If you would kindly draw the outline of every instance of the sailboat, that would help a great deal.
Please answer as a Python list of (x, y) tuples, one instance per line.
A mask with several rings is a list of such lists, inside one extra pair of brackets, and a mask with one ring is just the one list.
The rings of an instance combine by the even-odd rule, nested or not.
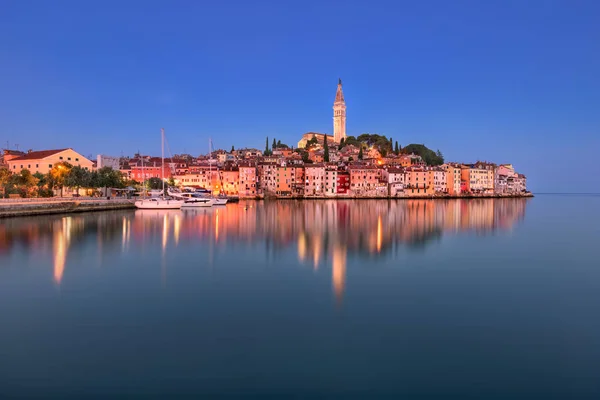
[(135, 203), (136, 208), (141, 209), (180, 209), (183, 203), (183, 200), (176, 200), (169, 198), (164, 195), (165, 191), (164, 170), (164, 129), (161, 128), (161, 154), (162, 170), (161, 174), (162, 186), (162, 196), (158, 197), (154, 197), (147, 199), (137, 200)]

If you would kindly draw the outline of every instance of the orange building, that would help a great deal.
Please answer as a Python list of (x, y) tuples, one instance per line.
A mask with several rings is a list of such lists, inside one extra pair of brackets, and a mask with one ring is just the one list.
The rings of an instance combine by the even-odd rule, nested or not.
[(276, 194), (280, 196), (292, 196), (292, 187), (294, 179), (294, 167), (282, 166), (278, 166), (276, 172)]
[(432, 195), (435, 193), (434, 178), (434, 171), (423, 167), (410, 167), (405, 169), (405, 175), (406, 185), (405, 194), (409, 196), (415, 196)]

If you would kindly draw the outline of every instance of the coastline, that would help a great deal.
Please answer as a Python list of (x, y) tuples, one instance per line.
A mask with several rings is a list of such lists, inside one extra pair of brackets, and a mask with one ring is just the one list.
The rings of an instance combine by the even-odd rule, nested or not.
[(454, 196), (452, 195), (439, 195), (393, 196), (325, 196), (321, 195), (317, 196), (278, 196), (238, 197), (242, 200), (416, 200), (445, 200), (468, 199), (494, 199), (517, 198), (532, 198), (535, 196), (531, 193), (526, 193), (522, 194), (485, 194), (479, 195), (475, 194)]
[(59, 214), (78, 213), (100, 211), (135, 209), (135, 205), (132, 201), (116, 200), (76, 201), (78, 200), (61, 200), (59, 201), (33, 202), (29, 204), (25, 202), (16, 203), (4, 202), (0, 202), (0, 219), (5, 218), (29, 216), (38, 216)]

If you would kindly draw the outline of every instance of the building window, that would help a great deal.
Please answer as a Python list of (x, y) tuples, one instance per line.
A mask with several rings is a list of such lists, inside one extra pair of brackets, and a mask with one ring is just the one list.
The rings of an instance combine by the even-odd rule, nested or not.
[(58, 158), (61, 160), (63, 160), (63, 157), (61, 156)]

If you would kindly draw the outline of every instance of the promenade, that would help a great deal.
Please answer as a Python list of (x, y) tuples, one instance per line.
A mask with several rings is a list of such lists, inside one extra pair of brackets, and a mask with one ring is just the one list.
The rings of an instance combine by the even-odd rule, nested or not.
[(87, 198), (58, 198), (4, 199), (0, 199), (0, 218), (26, 216), (46, 215), (55, 214), (113, 210), (131, 209), (135, 208), (134, 204), (134, 200), (126, 199)]

